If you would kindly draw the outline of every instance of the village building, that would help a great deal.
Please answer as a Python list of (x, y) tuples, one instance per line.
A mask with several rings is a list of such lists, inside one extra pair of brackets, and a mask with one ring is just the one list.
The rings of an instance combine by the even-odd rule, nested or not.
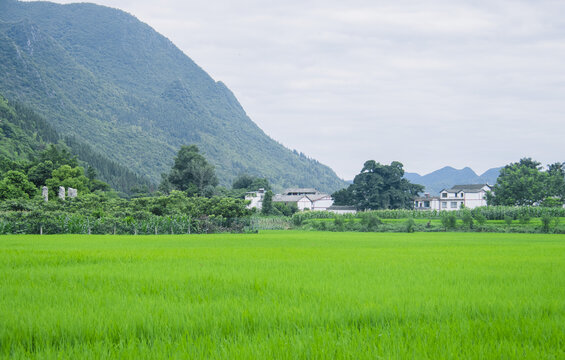
[(491, 186), (487, 184), (470, 184), (466, 185), (456, 185), (449, 189), (444, 189), (440, 191), (439, 197), (430, 196), (430, 194), (426, 194), (422, 197), (415, 198), (414, 203), (414, 208), (417, 210), (457, 210), (463, 208), (471, 209), (482, 206), (487, 206), (486, 197), (486, 193), (492, 190)]
[(440, 210), (440, 198), (431, 196), (430, 195), (429, 193), (425, 193), (424, 196), (415, 198), (414, 201), (414, 208), (417, 210)]
[(468, 185), (456, 185), (449, 189), (444, 189), (440, 191), (440, 196), (438, 197), (425, 196), (416, 198), (414, 204), (415, 209), (422, 210), (457, 210), (463, 208), (473, 209), (474, 208), (483, 206), (487, 206), (486, 197), (486, 193), (492, 190), (491, 186), (487, 184), (470, 184)]
[(333, 200), (329, 194), (322, 193), (315, 189), (311, 188), (291, 188), (293, 189), (288, 189), (282, 194), (276, 194), (273, 198), (273, 202), (281, 202), (288, 205), (294, 203), (300, 211), (308, 210), (315, 211), (324, 211), (328, 208), (333, 205)]
[[(308, 210), (315, 211), (324, 211), (333, 205), (333, 200), (329, 194), (322, 193), (315, 189), (311, 188), (292, 188), (287, 190), (280, 194), (273, 195), (272, 203), (280, 202), (288, 205), (295, 204), (300, 211)], [(255, 208), (261, 211), (265, 192), (264, 188), (256, 191), (246, 193), (245, 200), (249, 200), (248, 209)]]
[(265, 193), (265, 188), (261, 188), (256, 191), (248, 192), (245, 195), (245, 200), (249, 201), (250, 202), (247, 206), (248, 209), (256, 208), (259, 210), (263, 209), (262, 208), (262, 204)]

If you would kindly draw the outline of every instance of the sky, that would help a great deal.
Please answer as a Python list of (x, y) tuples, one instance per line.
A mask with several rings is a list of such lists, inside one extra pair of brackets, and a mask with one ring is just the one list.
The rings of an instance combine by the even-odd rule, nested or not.
[[(545, 164), (565, 161), (565, 17), (565, 0), (470, 0), (384, 1), (288, 0), (284, 1), (236, 0), (94, 0), (99, 4), (127, 11), (168, 38), (216, 80), (224, 82), (234, 93), (251, 119), (270, 136), (291, 149), (295, 149), (331, 167), (341, 178), (352, 179), (369, 159), (384, 163), (402, 161), (405, 171), (425, 174), (445, 166), (470, 167), (479, 173), (529, 156)], [(62, 4), (77, 1), (57, 0)]]

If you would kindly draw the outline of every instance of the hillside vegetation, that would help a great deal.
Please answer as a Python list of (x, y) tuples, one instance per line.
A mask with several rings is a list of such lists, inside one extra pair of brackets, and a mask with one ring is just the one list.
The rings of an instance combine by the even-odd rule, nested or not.
[(34, 160), (46, 149), (49, 144), (57, 144), (69, 149), (70, 153), (78, 157), (79, 161), (86, 167), (91, 166), (96, 169), (100, 178), (109, 184), (115, 189), (124, 193), (129, 193), (132, 188), (147, 187), (151, 186), (149, 179), (138, 175), (103, 155), (94, 151), (90, 146), (71, 137), (62, 138), (54, 128), (32, 110), (22, 104), (9, 102), (0, 95), (0, 160), (2, 164), (0, 170), (15, 170), (15, 165), (9, 165), (13, 162), (20, 164)]
[(70, 136), (139, 174), (146, 175), (157, 184), (161, 174), (170, 168), (174, 155), (182, 145), (196, 144), (216, 168), (220, 184), (229, 185), (241, 172), (268, 178), (275, 187), (306, 186), (330, 192), (345, 186), (331, 169), (295, 151), (291, 151), (267, 136), (247, 115), (233, 94), (223, 83), (215, 81), (171, 42), (148, 26), (125, 12), (91, 4), (60, 5), (46, 2), (21, 2), (11, 0), (0, 2), (0, 90), (6, 97), (30, 105), (64, 136)]

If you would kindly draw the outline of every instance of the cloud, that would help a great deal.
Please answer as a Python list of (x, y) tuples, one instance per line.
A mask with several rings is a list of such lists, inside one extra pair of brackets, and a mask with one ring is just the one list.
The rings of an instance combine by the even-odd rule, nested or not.
[(353, 178), (367, 158), (383, 162), (402, 161), (408, 171), (428, 172), (447, 165), (458, 167), (471, 166), (478, 172), (529, 156), (546, 163), (564, 160), (565, 142), (561, 141), (565, 128), (565, 70), (565, 29), (561, 16), (565, 11), (565, 3), (561, 1), (494, 0), (366, 1), (302, 1), (268, 2), (256, 0), (236, 1), (218, 0), (213, 2), (166, 0), (158, 2), (143, 0), (94, 0), (99, 3), (126, 10), (168, 37), (216, 79), (224, 81), (234, 92), (252, 119), (272, 137), (329, 165), (345, 178)]

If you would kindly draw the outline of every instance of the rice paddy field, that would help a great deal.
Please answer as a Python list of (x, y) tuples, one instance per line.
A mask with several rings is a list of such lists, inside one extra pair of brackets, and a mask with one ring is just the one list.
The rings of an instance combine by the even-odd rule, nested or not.
[(394, 234), (273, 231), (255, 234), (179, 235), (164, 236), (20, 235), (0, 237), (0, 358), (144, 359), (159, 358), (292, 359), (565, 359), (565, 235), (530, 234), (436, 233)]

